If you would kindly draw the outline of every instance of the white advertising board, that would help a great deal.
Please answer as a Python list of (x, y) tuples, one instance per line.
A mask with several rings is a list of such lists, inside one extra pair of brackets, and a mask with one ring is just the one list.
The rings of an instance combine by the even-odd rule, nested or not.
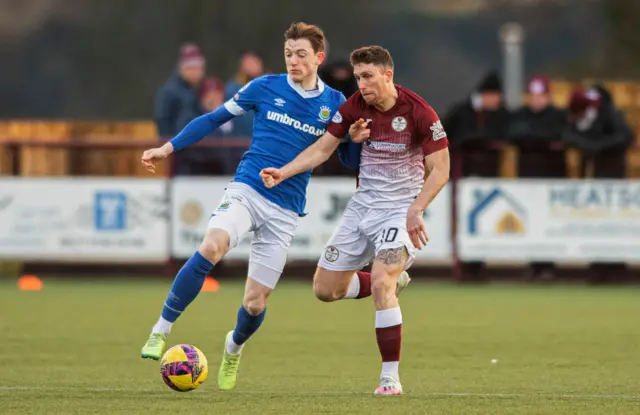
[(167, 182), (163, 180), (108, 179), (82, 178), (72, 179), (42, 178), (2, 178), (0, 182), (0, 257), (33, 260), (60, 260), (81, 262), (105, 260), (140, 261), (159, 261), (169, 259), (169, 232)]
[(640, 182), (624, 180), (596, 180), (592, 181), (558, 180), (512, 180), (464, 179), (458, 185), (458, 245), (460, 258), (464, 260), (506, 260), (593, 261), (637, 261), (640, 257)]

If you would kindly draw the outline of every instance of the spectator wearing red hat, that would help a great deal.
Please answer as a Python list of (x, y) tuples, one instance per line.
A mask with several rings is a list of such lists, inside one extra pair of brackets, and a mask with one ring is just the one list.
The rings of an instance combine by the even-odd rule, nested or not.
[(531, 77), (527, 85), (527, 96), (525, 106), (516, 112), (512, 118), (508, 130), (508, 137), (519, 148), (520, 152), (518, 167), (518, 177), (536, 177), (557, 178), (566, 177), (565, 154), (561, 151), (553, 151), (550, 146), (554, 143), (562, 143), (562, 134), (566, 124), (566, 113), (552, 104), (551, 100), (549, 79), (544, 76), (536, 75)]
[(563, 135), (563, 140), (567, 145), (582, 150), (582, 174), (587, 177), (606, 178), (623, 178), (626, 174), (626, 151), (633, 142), (634, 138), (633, 131), (627, 123), (621, 110), (615, 105), (608, 90), (599, 84), (587, 90), (577, 89), (572, 93), (569, 105), (569, 124)]
[[(572, 93), (569, 105), (569, 124), (563, 135), (566, 145), (582, 150), (582, 175), (586, 178), (609, 178), (618, 179), (626, 177), (626, 151), (633, 142), (634, 135), (632, 130), (627, 123), (622, 112), (614, 103), (608, 90), (599, 84), (587, 90), (577, 89)], [(591, 282), (600, 282), (605, 281), (612, 276), (620, 276), (627, 272), (626, 264), (622, 263), (591, 263), (589, 269)]]
[[(155, 101), (154, 116), (159, 137), (167, 139), (175, 136), (192, 120), (204, 113), (199, 96), (200, 88), (205, 72), (205, 60), (198, 46), (187, 42), (180, 49), (176, 71), (158, 91)], [(188, 149), (175, 156), (174, 162), (176, 167), (175, 173), (179, 175), (190, 175), (197, 171), (199, 162), (201, 158), (200, 149)]]
[[(508, 138), (519, 148), (518, 176), (528, 178), (559, 178), (566, 177), (565, 152), (550, 148), (553, 143), (562, 144), (562, 134), (566, 124), (566, 113), (552, 105), (549, 80), (546, 76), (534, 75), (528, 80), (526, 102), (524, 106), (513, 114), (508, 130)], [(554, 264), (549, 262), (533, 262), (529, 268), (528, 279), (539, 281), (551, 281), (554, 277)]]
[(203, 114), (198, 94), (200, 85), (205, 74), (205, 60), (198, 46), (191, 44), (185, 44), (180, 48), (177, 70), (159, 90), (156, 96), (155, 107), (155, 119), (159, 136), (165, 138), (170, 138), (174, 136), (193, 119)]

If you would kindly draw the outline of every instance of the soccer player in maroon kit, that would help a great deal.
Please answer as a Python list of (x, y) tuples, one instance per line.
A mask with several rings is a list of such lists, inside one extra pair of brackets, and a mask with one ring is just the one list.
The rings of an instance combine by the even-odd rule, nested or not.
[[(374, 393), (382, 395), (397, 395), (403, 393), (398, 373), (401, 346), (402, 316), (397, 295), (398, 281), (415, 260), (415, 250), (427, 244), (428, 238), (422, 214), (449, 179), (449, 162), (448, 139), (437, 114), (421, 97), (409, 90), (393, 83), (394, 64), (389, 52), (380, 46), (369, 46), (352, 51), (351, 59), (359, 90), (342, 105), (322, 137), (290, 163), (279, 169), (271, 168), (261, 170), (264, 186), (273, 187), (290, 177), (312, 169), (325, 162), (336, 149), (345, 135), (349, 132), (353, 146), (363, 142), (360, 152), (359, 185), (347, 207), (341, 222), (329, 241), (314, 276), (314, 293), (323, 301), (373, 296), (376, 309), (376, 337), (382, 360), (380, 385)], [(373, 264), (371, 274), (358, 271), (372, 260)], [(425, 165), (429, 171), (425, 181)]]

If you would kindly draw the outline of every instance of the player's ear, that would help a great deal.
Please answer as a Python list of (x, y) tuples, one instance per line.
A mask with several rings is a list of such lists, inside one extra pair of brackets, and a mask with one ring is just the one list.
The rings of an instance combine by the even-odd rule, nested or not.
[(391, 82), (393, 78), (393, 71), (390, 69), (386, 69), (385, 71), (385, 75), (388, 81)]
[(318, 65), (321, 65), (324, 61), (326, 57), (326, 56), (325, 52), (322, 51), (317, 53), (317, 61)]

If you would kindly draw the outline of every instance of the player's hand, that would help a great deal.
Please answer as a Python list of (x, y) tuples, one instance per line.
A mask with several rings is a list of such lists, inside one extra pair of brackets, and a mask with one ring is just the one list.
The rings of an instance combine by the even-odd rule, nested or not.
[(261, 170), (260, 175), (262, 179), (264, 184), (266, 188), (271, 188), (276, 186), (282, 182), (284, 178), (282, 173), (280, 169), (274, 168), (266, 168)]
[(144, 152), (141, 158), (141, 162), (148, 171), (155, 174), (155, 163), (168, 157), (170, 153), (169, 149), (164, 146), (160, 148), (155, 148), (144, 151)]
[(408, 232), (411, 240), (415, 248), (421, 250), (423, 245), (427, 246), (426, 245), (429, 239), (426, 231), (426, 227), (422, 215), (422, 210), (417, 208), (410, 207), (407, 214), (407, 221), (406, 223)]
[(371, 131), (368, 127), (368, 122), (361, 118), (351, 125), (349, 129), (349, 134), (353, 142), (357, 143), (361, 143), (370, 137)]

